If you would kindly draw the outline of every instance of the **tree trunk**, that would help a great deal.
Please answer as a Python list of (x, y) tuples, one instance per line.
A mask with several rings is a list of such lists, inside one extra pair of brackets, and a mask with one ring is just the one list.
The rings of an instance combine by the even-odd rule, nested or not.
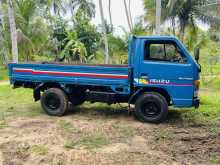
[(161, 29), (160, 31), (161, 21), (161, 0), (156, 0), (156, 35), (160, 35)]
[(183, 43), (184, 42), (184, 38), (186, 25), (185, 23), (180, 23), (180, 39)]
[(131, 0), (129, 0), (129, 16), (132, 29), (133, 29), (133, 20), (131, 10)]
[(103, 9), (102, 0), (99, 0), (100, 16), (101, 14), (102, 25), (103, 35), (105, 47), (105, 64), (108, 64), (109, 62), (109, 53), (108, 42), (106, 28), (104, 14)]
[(175, 17), (172, 17), (171, 20), (172, 28), (173, 34), (175, 37), (176, 33), (175, 27), (176, 29)]
[(17, 38), (17, 33), (15, 20), (13, 7), (12, 0), (7, 0), (8, 8), (8, 14), (10, 29), (11, 37), (12, 51), (12, 55), (13, 63), (18, 63), (18, 53)]
[(109, 9), (109, 16), (111, 28), (112, 31), (113, 29), (113, 23), (112, 19), (111, 6), (111, 0), (109, 0), (109, 7), (108, 5)]
[(130, 32), (132, 31), (132, 26), (130, 20), (128, 8), (126, 0), (124, 0), (124, 4), (126, 16), (129, 28)]
[(8, 62), (8, 57), (7, 50), (4, 48), (3, 47), (2, 56), (3, 64), (7, 66), (9, 61)]

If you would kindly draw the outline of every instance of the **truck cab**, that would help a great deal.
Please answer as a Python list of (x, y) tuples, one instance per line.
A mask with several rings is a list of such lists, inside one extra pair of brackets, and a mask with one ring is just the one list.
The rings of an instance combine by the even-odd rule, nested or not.
[(130, 55), (130, 65), (134, 68), (133, 72), (134, 80), (134, 86), (138, 88), (155, 88), (165, 90), (170, 97), (171, 103), (173, 105), (176, 107), (190, 107), (194, 106), (197, 107), (199, 103), (198, 97), (199, 83), (199, 79), (200, 67), (185, 47), (177, 38), (173, 37), (163, 37), (135, 37), (132, 39)]
[(198, 108), (199, 104), (198, 94), (200, 82), (199, 74), (201, 69), (198, 63), (199, 51), (196, 51), (196, 61), (181, 42), (177, 38), (168, 36), (146, 36), (140, 37), (132, 36), (129, 43), (128, 65), (106, 65), (100, 64), (96, 65), (82, 64), (43, 63), (43, 64), (36, 63), (22, 64), (9, 64), (9, 75), (11, 84), (15, 87), (19, 87), (32, 88), (35, 101), (40, 100), (42, 107), (47, 114), (54, 116), (63, 116), (67, 110), (70, 102), (74, 106), (81, 105), (84, 101), (97, 102), (104, 102), (109, 104), (122, 103), (135, 104), (134, 114), (140, 121), (156, 123), (164, 121), (168, 113), (168, 106), (181, 107), (194, 107)]

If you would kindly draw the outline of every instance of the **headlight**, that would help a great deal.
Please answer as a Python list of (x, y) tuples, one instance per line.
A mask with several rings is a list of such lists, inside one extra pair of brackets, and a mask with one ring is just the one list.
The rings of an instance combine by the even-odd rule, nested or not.
[(195, 79), (194, 84), (197, 90), (198, 89), (200, 88), (200, 80), (196, 80)]

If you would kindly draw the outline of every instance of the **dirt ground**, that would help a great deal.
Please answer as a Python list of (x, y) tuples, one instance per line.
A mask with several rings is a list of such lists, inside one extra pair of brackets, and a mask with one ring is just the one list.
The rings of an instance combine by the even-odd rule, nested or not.
[(219, 134), (212, 134), (207, 126), (201, 125), (189, 125), (185, 126), (181, 121), (177, 112), (170, 113), (170, 118), (175, 117), (175, 122), (169, 122), (157, 125), (142, 123), (128, 115), (126, 111), (103, 110), (87, 109), (82, 107), (80, 110), (61, 118), (47, 116), (43, 111), (40, 115), (31, 117), (18, 117), (8, 120), (5, 128), (0, 129), (0, 165), (48, 165), (67, 165), (71, 164), (78, 165), (91, 165), (95, 164), (118, 165), (124, 164), (135, 165), (152, 165), (156, 164), (167, 165), (174, 165), (183, 164), (190, 165), (199, 164), (203, 165), (212, 164), (220, 164), (220, 138)]

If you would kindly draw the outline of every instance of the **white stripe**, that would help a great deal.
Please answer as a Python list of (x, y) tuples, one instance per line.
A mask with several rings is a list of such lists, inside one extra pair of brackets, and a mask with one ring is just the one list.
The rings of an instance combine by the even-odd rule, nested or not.
[(46, 73), (46, 72), (49, 73), (63, 73), (70, 74), (68, 73), (73, 74), (84, 74), (82, 75), (90, 74), (100, 76), (119, 76), (126, 77), (124, 76), (128, 77), (128, 75), (124, 75), (112, 74), (103, 74), (89, 73), (75, 72), (65, 72), (51, 71), (45, 71), (37, 70), (29, 69), (17, 68), (13, 68), (13, 70), (17, 71), (21, 70), (37, 72)]

